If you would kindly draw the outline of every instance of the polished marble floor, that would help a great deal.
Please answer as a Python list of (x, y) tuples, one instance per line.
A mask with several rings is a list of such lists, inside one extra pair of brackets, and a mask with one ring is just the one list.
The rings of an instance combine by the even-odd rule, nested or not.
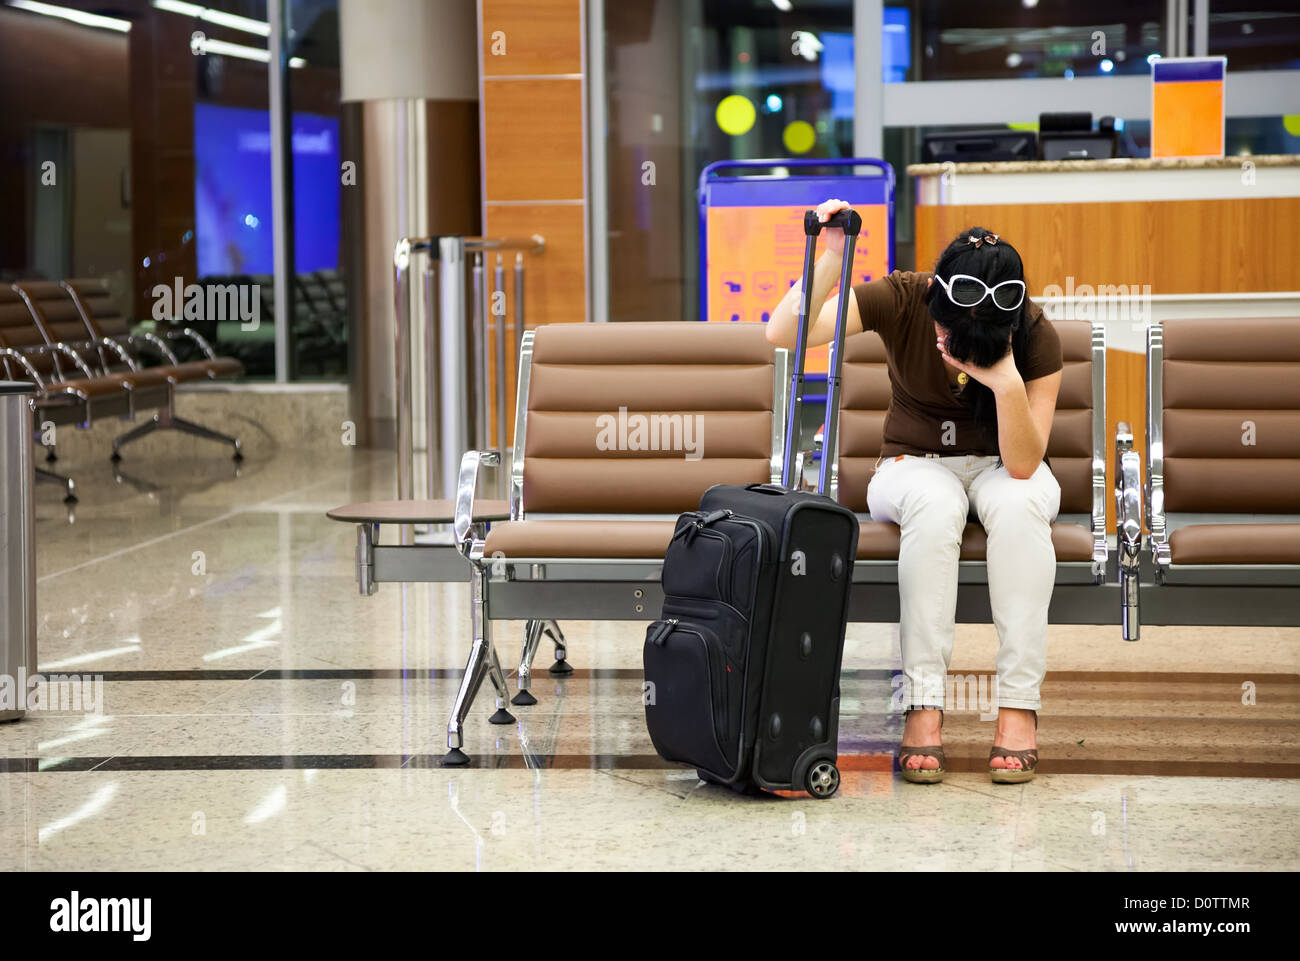
[[(954, 772), (940, 787), (905, 784), (890, 769), (902, 721), (888, 710), (898, 640), (890, 625), (851, 625), (846, 646), (840, 747), (844, 786), (830, 803), (799, 797), (740, 798), (656, 757), (644, 727), (640, 686), (641, 623), (564, 623), (574, 675), (552, 678), (539, 655), (535, 707), (515, 708), (516, 725), (490, 726), (492, 700), (486, 687), (466, 725), (469, 769), (442, 769), (446, 719), (466, 652), (467, 586), (382, 585), (374, 597), (358, 596), (353, 575), (354, 530), (324, 517), (330, 506), (392, 496), (392, 457), (340, 446), (331, 435), (318, 446), (250, 457), (238, 474), (218, 451), (167, 459), (164, 443), (123, 465), (129, 476), (117, 481), (106, 460), (59, 463), (76, 476), (82, 499), (70, 516), (53, 487), (38, 488), (40, 665), (43, 671), (103, 677), (98, 711), (42, 711), (0, 728), (0, 870), (241, 869), (276, 870), (703, 868), (1041, 870), (1300, 869), (1300, 629), (1144, 628), (1141, 642), (1124, 643), (1117, 628), (1053, 627), (1039, 738), (1043, 773), (1029, 785), (994, 786), (980, 770), (994, 730), (977, 705), (948, 713), (944, 739)], [(986, 676), (997, 646), (990, 625), (960, 625), (951, 671)], [(506, 664), (514, 658), (522, 624), (498, 624), (497, 646)]]

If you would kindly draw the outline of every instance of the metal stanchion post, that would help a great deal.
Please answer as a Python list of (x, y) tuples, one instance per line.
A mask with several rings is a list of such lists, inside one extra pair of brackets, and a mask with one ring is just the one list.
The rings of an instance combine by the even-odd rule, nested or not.
[[(506, 343), (505, 271), (502, 256), (498, 253), (494, 274), (492, 305), (495, 362), (494, 366), (496, 411), (496, 448), (501, 451), (504, 465), (509, 442), (506, 435), (507, 376)], [(506, 471), (498, 471), (498, 477), (505, 477)]]
[(403, 500), (411, 499), (413, 484), (412, 392), (411, 386), (410, 299), (410, 259), (413, 246), (408, 238), (402, 238), (396, 246), (394, 256), (394, 276), (395, 316), (394, 339), (396, 374), (398, 499)]
[(473, 369), (471, 383), (473, 402), (474, 446), (478, 449), (486, 449), (490, 446), (487, 411), (487, 383), (485, 297), (485, 269), (482, 252), (476, 252), (473, 259), (472, 276), (472, 294), (470, 324), (473, 340)]
[(35, 473), (32, 451), (33, 423), (30, 397), (35, 391), (34, 384), (0, 381), (0, 459), (7, 467), (0, 475), (0, 577), (0, 684), (13, 692), (13, 703), (0, 699), (0, 721), (18, 720), (24, 716), (27, 700), (27, 675), (37, 671), (33, 489)]
[(436, 499), (445, 488), (441, 488), (442, 454), (440, 441), (439, 402), (441, 376), (440, 367), (438, 298), (435, 293), (436, 268), (432, 260), (426, 267), (424, 272), (425, 330), (425, 422), (427, 499)]
[(515, 314), (512, 352), (517, 364), (523, 334), (525, 330), (525, 302), (524, 283), (525, 277), (523, 255), (519, 251), (516, 255), (515, 270), (515, 287), (514, 291), (515, 303)]
[(459, 466), (462, 453), (474, 446), (471, 439), (470, 396), (467, 383), (468, 361), (466, 314), (465, 240), (461, 236), (439, 237), (439, 259), (440, 398), (442, 494), (450, 498), (457, 489)]

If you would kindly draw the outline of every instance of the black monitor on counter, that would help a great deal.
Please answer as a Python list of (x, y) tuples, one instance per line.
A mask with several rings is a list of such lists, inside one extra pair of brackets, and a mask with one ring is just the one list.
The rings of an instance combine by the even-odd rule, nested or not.
[(922, 149), (923, 163), (945, 163), (1018, 161), (1033, 160), (1037, 158), (1037, 138), (1033, 132), (1011, 130), (1004, 128), (974, 129), (928, 134), (923, 138)]
[(1094, 131), (1091, 112), (1041, 113), (1039, 121), (1039, 159), (1046, 161), (1081, 159), (1109, 159), (1118, 156), (1118, 138), (1115, 118), (1110, 116), (1101, 117)]

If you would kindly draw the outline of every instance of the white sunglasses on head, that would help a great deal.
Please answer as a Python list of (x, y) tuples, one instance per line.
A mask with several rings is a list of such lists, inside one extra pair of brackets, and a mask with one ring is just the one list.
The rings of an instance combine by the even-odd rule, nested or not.
[(1008, 280), (991, 287), (979, 278), (962, 274), (954, 275), (947, 280), (935, 274), (933, 279), (942, 286), (951, 302), (958, 306), (967, 308), (977, 306), (987, 297), (991, 297), (996, 307), (1007, 311), (1017, 309), (1023, 302), (1026, 292), (1026, 283), (1021, 280)]

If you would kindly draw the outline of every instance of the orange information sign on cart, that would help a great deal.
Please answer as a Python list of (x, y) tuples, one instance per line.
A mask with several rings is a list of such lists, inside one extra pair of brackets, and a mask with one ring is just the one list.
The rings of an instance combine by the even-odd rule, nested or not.
[[(856, 158), (844, 159), (725, 161), (708, 165), (700, 176), (701, 261), (701, 319), (713, 322), (766, 322), (771, 311), (802, 273), (804, 246), (803, 215), (806, 210), (833, 196), (849, 202), (862, 218), (863, 227), (854, 252), (854, 283), (864, 282), (887, 274), (893, 267), (893, 223), (894, 177), (892, 168), (881, 160)], [(788, 168), (797, 167), (870, 166), (879, 172), (874, 175), (810, 176), (716, 176), (716, 171), (725, 168)], [(808, 351), (806, 372), (825, 376), (827, 349), (823, 346)]]

